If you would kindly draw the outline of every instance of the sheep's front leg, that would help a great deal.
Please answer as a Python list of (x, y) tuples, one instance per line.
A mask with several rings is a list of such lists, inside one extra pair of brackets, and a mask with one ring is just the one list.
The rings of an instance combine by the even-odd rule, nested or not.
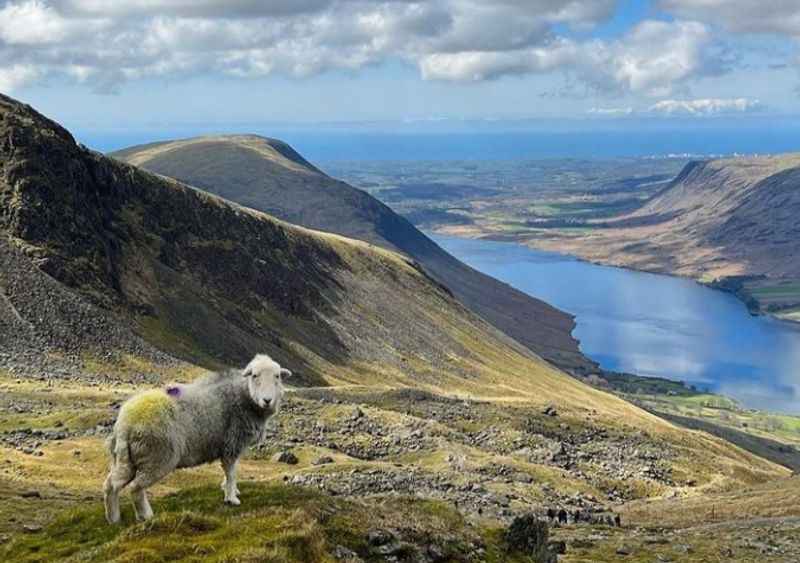
[[(225, 490), (226, 492), (227, 486), (227, 479), (224, 475), (220, 486), (224, 493)], [(237, 484), (237, 486), (235, 486), (234, 491), (235, 495), (238, 496), (240, 495), (240, 491)]]
[(242, 504), (238, 498), (240, 492), (237, 486), (236, 478), (236, 474), (238, 459), (233, 460), (223, 460), (222, 462), (223, 470), (225, 475), (222, 484), (222, 488), (224, 492), (224, 502), (236, 506)]

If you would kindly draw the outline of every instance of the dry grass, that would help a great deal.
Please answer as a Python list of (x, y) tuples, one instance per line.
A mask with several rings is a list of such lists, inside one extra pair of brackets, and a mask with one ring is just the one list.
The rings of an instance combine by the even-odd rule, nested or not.
[(800, 477), (793, 477), (750, 486), (740, 487), (724, 492), (671, 499), (657, 499), (638, 501), (625, 507), (624, 513), (630, 520), (649, 527), (662, 527), (683, 528), (716, 522), (770, 518), (800, 517)]

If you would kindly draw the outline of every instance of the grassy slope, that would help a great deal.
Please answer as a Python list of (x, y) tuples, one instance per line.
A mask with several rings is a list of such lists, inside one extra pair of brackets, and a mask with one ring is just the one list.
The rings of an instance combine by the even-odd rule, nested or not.
[[(679, 430), (618, 399), (589, 390), (586, 394), (578, 384), (563, 388), (584, 406), (560, 402), (563, 413), (555, 421), (541, 414), (536, 399), (517, 392), (514, 397), (493, 397), (479, 408), (480, 419), (457, 420), (425, 430), (437, 436), (435, 448), (411, 457), (403, 455), (386, 460), (436, 473), (447, 469), (442, 460), (450, 454), (461, 456), (479, 466), (511, 465), (534, 476), (535, 484), (528, 492), (536, 496), (537, 487), (547, 484), (561, 491), (582, 491), (600, 496), (599, 491), (553, 467), (524, 462), (490, 447), (469, 447), (449, 437), (453, 430), (470, 431), (491, 428), (498, 432), (497, 443), (518, 440), (520, 424), (530, 418), (538, 419), (540, 425), (569, 426), (575, 432), (596, 426), (626, 435), (646, 429), (677, 453), (671, 463), (674, 479), (680, 483), (690, 478), (697, 481), (696, 488), (676, 487), (685, 494), (695, 495), (710, 491), (753, 484), (783, 476), (789, 473), (703, 433)], [(21, 521), (7, 519), (13, 514), (44, 523), (54, 509), (86, 497), (96, 503), (107, 462), (101, 437), (84, 434), (99, 424), (112, 422), (115, 412), (112, 408), (134, 389), (131, 385), (108, 383), (102, 385), (60, 382), (57, 386), (0, 375), (0, 402), (31, 405), (25, 412), (0, 416), (0, 430), (19, 428), (69, 431), (65, 439), (41, 445), (42, 456), (34, 456), (4, 446), (0, 448), (5, 460), (0, 473), (0, 485), (7, 490), (3, 496), (16, 501), (1, 503), (7, 511), (0, 510), (0, 532), (18, 529)], [(392, 468), (382, 461), (366, 462), (308, 444), (298, 449), (300, 464), (291, 467), (270, 462), (255, 451), (241, 465), (244, 480), (270, 481), (312, 470), (311, 461), (318, 455), (333, 455), (339, 462), (330, 469), (344, 474), (356, 467)], [(371, 399), (371, 393), (384, 393), (381, 387), (367, 387), (343, 387), (339, 400), (362, 405), (369, 417), (392, 429), (422, 423), (431, 416), (404, 398), (381, 394)], [(294, 424), (314, 425), (314, 420), (330, 426), (349, 418), (349, 407), (314, 403), (292, 392), (291, 399), (304, 415), (283, 415), (279, 423), (284, 433), (295, 435)], [(169, 493), (190, 483), (217, 483), (220, 470), (208, 466), (175, 474), (155, 490), (157, 494)], [(39, 490), (45, 498), (59, 500), (54, 504), (36, 499), (19, 501), (16, 495), (27, 490)], [(587, 403), (602, 408), (598, 413), (585, 407)], [(666, 491), (660, 487), (643, 494), (648, 495)], [(169, 373), (163, 379), (172, 380), (175, 374)], [(566, 384), (575, 381), (563, 375)], [(177, 379), (191, 379), (191, 374)]]
[(250, 135), (218, 136), (150, 144), (115, 152), (113, 156), (157, 173), (176, 178), (226, 198), (300, 225), (341, 234), (404, 253), (420, 263), (434, 278), (448, 286), (460, 300), (491, 323), (547, 359), (566, 369), (578, 371), (593, 370), (592, 364), (578, 352), (577, 342), (570, 335), (574, 323), (568, 315), (476, 271), (450, 256), (407, 221), (368, 194), (327, 176), (309, 164), (287, 145), (275, 140)]
[(282, 485), (242, 484), (242, 492), (249, 500), (249, 506), (233, 508), (219, 504), (217, 487), (188, 489), (156, 501), (157, 517), (148, 523), (131, 525), (131, 514), (125, 513), (126, 526), (107, 527), (101, 508), (75, 509), (64, 514), (42, 532), (22, 538), (4, 550), (4, 555), (16, 561), (51, 561), (55, 558), (89, 562), (189, 560), (206, 561), (258, 561), (271, 562), (294, 561), (317, 563), (338, 560), (331, 555), (335, 548), (342, 546), (368, 560), (383, 560), (380, 546), (370, 546), (366, 540), (369, 531), (391, 529), (405, 544), (398, 545), (397, 554), (410, 556), (426, 546), (437, 546), (444, 558), (464, 558), (478, 548), (486, 550), (484, 561), (531, 561), (522, 554), (507, 553), (501, 536), (492, 529), (471, 527), (457, 511), (445, 503), (403, 498), (362, 503), (337, 499), (312, 490)]
[[(446, 560), (464, 560), (482, 548), (481, 561), (531, 562), (521, 553), (507, 553), (501, 530), (490, 525), (468, 523), (447, 503), (404, 498), (376, 499), (361, 502), (347, 501), (302, 488), (281, 485), (243, 484), (242, 493), (253, 502), (234, 509), (219, 504), (217, 487), (190, 488), (155, 501), (156, 518), (145, 524), (132, 524), (127, 510), (123, 527), (106, 527), (99, 505), (66, 511), (41, 532), (28, 534), (0, 549), (7, 560), (35, 562), (68, 559), (74, 561), (161, 561), (165, 560), (242, 561), (295, 561), (310, 562), (336, 561), (331, 555), (336, 546), (343, 546), (369, 561), (385, 560), (379, 549), (365, 541), (369, 530), (389, 530), (402, 541), (397, 553), (408, 556), (435, 545)], [(556, 539), (565, 540), (569, 547), (565, 562), (632, 561), (740, 562), (792, 560), (793, 538), (800, 527), (796, 518), (773, 520), (777, 516), (797, 515), (798, 485), (794, 483), (733, 492), (712, 498), (651, 503), (624, 513), (625, 518), (638, 521), (639, 530), (598, 528), (592, 532), (573, 526), (553, 531)], [(629, 554), (623, 557), (618, 553), (622, 547)], [(664, 528), (671, 529), (666, 539), (663, 534)]]
[[(460, 456), (471, 469), (510, 466), (534, 478), (530, 485), (493, 484), (496, 494), (521, 494), (535, 500), (548, 487), (568, 496), (578, 493), (600, 496), (601, 491), (552, 467), (533, 464), (480, 447), (450, 442), (448, 426), (438, 422), (431, 431), (438, 437), (435, 448), (367, 462), (308, 442), (294, 447), (300, 461), (295, 467), (271, 461), (272, 450), (249, 452), (241, 466), (243, 507), (228, 509), (220, 503), (219, 468), (208, 466), (176, 473), (155, 488), (157, 519), (150, 525), (133, 524), (126, 498), (123, 528), (110, 528), (103, 523), (99, 488), (107, 464), (101, 437), (82, 435), (100, 422), (111, 420), (114, 405), (134, 389), (131, 385), (61, 383), (46, 394), (43, 383), (5, 377), (0, 380), (0, 399), (42, 401), (26, 413), (4, 415), (0, 421), (6, 428), (30, 427), (51, 430), (57, 422), (72, 435), (66, 439), (42, 445), (40, 457), (1, 447), (0, 456), (4, 461), (0, 475), (0, 538), (6, 533), (13, 539), (0, 550), (10, 560), (45, 561), (68, 555), (88, 561), (122, 560), (151, 561), (165, 555), (188, 558), (198, 555), (243, 560), (326, 560), (334, 546), (343, 545), (369, 558), (370, 550), (365, 544), (366, 533), (372, 528), (389, 529), (416, 546), (425, 545), (429, 537), (457, 554), (474, 542), (485, 545), (488, 561), (526, 561), (503, 553), (502, 537), (494, 520), (466, 522), (447, 502), (403, 499), (393, 495), (368, 496), (355, 503), (306, 489), (281, 485), (294, 477), (320, 472), (345, 479), (352, 471), (403, 472), (411, 470), (434, 476), (453, 471), (447, 459)], [(731, 494), (723, 491), (749, 491), (754, 503), (761, 489), (775, 495), (781, 486), (758, 484), (786, 473), (698, 432), (667, 431), (659, 424), (650, 429), (679, 453), (673, 465), (675, 479), (690, 477), (701, 480), (697, 488), (676, 487), (681, 498), (701, 506)], [(291, 393), (289, 414), (280, 417), (281, 434), (294, 435), (294, 425), (334, 425), (348, 419), (352, 404), (360, 404), (367, 417), (391, 428), (427, 419), (426, 411), (412, 401), (362, 387), (347, 387), (318, 409), (308, 398), (318, 391)], [(517, 439), (519, 422), (540, 411), (520, 396), (512, 402), (495, 400), (476, 407), (480, 420), (452, 420), (451, 428), (502, 428), (495, 442)], [(613, 561), (617, 544), (632, 541), (624, 531), (569, 527), (554, 533), (571, 544), (569, 561)], [(642, 503), (625, 512), (626, 522), (658, 527), (658, 504)], [(564, 414), (553, 421), (540, 414), (539, 424), (614, 427), (608, 419)], [(322, 470), (311, 463), (318, 455), (331, 455), (337, 462)], [(22, 525), (43, 524), (42, 532), (19, 534)], [(678, 518), (682, 503), (663, 504), (671, 510), (669, 518)], [(20, 498), (25, 491), (37, 491), (43, 498)], [(787, 501), (783, 515), (795, 514), (795, 508)], [(604, 541), (591, 540), (592, 547), (580, 547), (599, 533)], [(628, 434), (634, 430), (624, 423), (616, 430)], [(643, 494), (663, 493), (664, 489), (643, 490)], [(648, 546), (650, 556), (661, 546)], [(614, 486), (632, 486), (635, 479)]]

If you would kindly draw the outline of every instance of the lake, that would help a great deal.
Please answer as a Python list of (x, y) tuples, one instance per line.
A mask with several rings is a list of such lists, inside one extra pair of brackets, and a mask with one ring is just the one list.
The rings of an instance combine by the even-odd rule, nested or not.
[(591, 264), (565, 255), (534, 250), (519, 244), (429, 235), (446, 250), (469, 265), (574, 315), (577, 325), (574, 334), (581, 342), (581, 350), (605, 369), (683, 381), (736, 399), (748, 407), (791, 413), (800, 413), (800, 326), (765, 317), (752, 317), (742, 302), (732, 295), (705, 287), (690, 280)]

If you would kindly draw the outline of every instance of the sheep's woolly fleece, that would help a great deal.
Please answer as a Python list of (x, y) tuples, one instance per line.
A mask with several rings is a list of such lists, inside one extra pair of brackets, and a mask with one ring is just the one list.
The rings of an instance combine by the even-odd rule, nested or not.
[(162, 390), (151, 390), (143, 393), (124, 404), (119, 416), (120, 419), (124, 419), (127, 423), (136, 425), (149, 426), (157, 424), (162, 424), (175, 413), (175, 405), (172, 399)]

